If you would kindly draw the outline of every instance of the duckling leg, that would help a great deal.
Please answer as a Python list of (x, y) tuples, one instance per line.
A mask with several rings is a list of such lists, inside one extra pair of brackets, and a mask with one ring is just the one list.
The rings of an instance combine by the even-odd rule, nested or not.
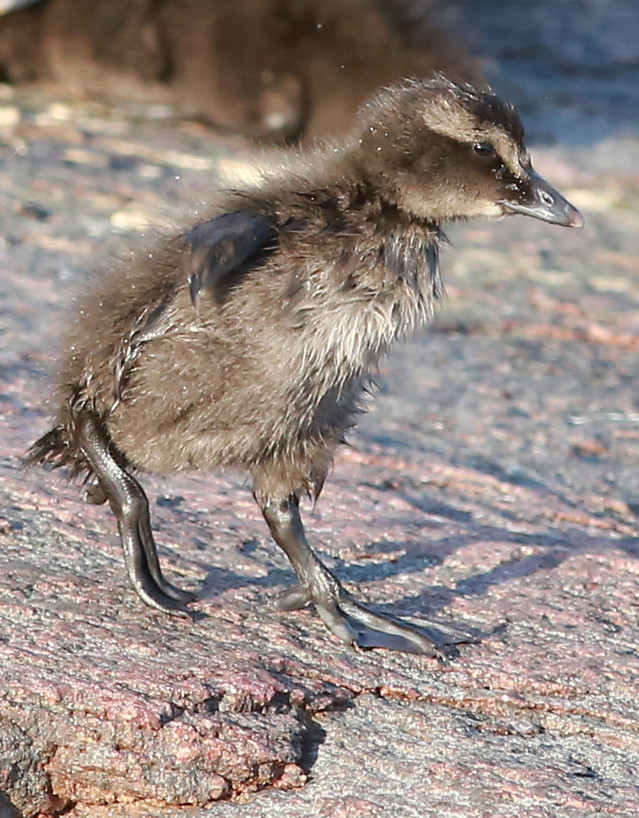
[(85, 412), (76, 417), (76, 434), (82, 452), (98, 480), (99, 485), (117, 519), (120, 537), (124, 551), (126, 567), (133, 587), (145, 603), (167, 613), (185, 613), (184, 603), (195, 599), (195, 595), (174, 586), (165, 579), (160, 568), (156, 547), (151, 530), (148, 501), (142, 488), (136, 480), (119, 466), (109, 451), (109, 446), (99, 422), (91, 413)]
[(440, 647), (451, 643), (470, 640), (469, 635), (430, 623), (424, 623), (435, 633), (433, 637), (398, 620), (376, 613), (357, 602), (343, 587), (337, 578), (319, 559), (307, 542), (299, 511), (299, 499), (294, 493), (285, 500), (266, 499), (258, 502), (273, 537), (289, 558), (300, 582), (277, 599), (275, 604), (279, 610), (294, 610), (312, 602), (327, 627), (340, 639), (348, 644), (362, 648), (382, 648), (443, 658)]

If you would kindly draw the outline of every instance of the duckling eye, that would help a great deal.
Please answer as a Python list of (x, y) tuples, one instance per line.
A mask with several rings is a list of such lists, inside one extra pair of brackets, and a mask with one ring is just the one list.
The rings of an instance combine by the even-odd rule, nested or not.
[(495, 157), (495, 149), (491, 143), (487, 142), (477, 142), (473, 144), (473, 151), (479, 156), (487, 158)]

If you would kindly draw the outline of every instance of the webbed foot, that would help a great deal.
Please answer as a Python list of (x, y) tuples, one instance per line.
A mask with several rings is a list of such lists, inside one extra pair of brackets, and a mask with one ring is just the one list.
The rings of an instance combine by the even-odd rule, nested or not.
[(292, 611), (313, 603), (321, 619), (331, 632), (346, 644), (363, 649), (379, 648), (440, 658), (444, 659), (446, 646), (476, 641), (469, 633), (438, 623), (421, 619), (419, 627), (389, 615), (379, 613), (358, 602), (348, 593), (334, 576), (329, 572), (324, 578), (319, 591), (297, 585), (273, 597), (271, 601), (271, 608), (281, 611)]
[(292, 611), (313, 603), (323, 622), (334, 635), (347, 644), (364, 649), (379, 648), (440, 658), (444, 659), (446, 646), (475, 641), (471, 635), (451, 627), (423, 620), (418, 627), (394, 617), (376, 612), (356, 601), (343, 587), (335, 576), (322, 563), (307, 543), (299, 513), (297, 496), (292, 496), (284, 501), (262, 503), (262, 511), (275, 540), (287, 554), (300, 580), (299, 584), (279, 594), (270, 601), (271, 608), (283, 611)]

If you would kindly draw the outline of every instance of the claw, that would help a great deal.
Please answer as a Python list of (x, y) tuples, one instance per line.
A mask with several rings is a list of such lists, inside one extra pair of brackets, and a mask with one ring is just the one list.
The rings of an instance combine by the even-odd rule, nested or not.
[(429, 634), (429, 638), (440, 648), (453, 645), (475, 643), (479, 641), (476, 636), (467, 631), (447, 625), (418, 617), (410, 616), (407, 621), (413, 626), (420, 631), (424, 631)]

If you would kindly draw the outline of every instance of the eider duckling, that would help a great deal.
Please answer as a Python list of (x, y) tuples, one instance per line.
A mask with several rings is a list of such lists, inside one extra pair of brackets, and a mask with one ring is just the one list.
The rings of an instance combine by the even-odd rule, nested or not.
[(365, 608), (350, 595), (307, 543), (299, 509), (300, 496), (319, 497), (336, 449), (354, 423), (371, 371), (394, 342), (428, 320), (442, 291), (438, 259), (445, 221), (521, 213), (558, 225), (581, 227), (584, 220), (578, 211), (533, 170), (516, 110), (489, 93), (440, 77), (404, 82), (381, 91), (361, 109), (359, 129), (339, 146), (308, 157), (296, 168), (250, 189), (229, 192), (207, 217), (107, 276), (82, 299), (67, 337), (59, 389), (56, 425), (30, 448), (26, 461), (68, 466), (72, 474), (84, 473), (94, 483), (88, 499), (109, 504), (117, 519), (127, 567), (134, 589), (147, 604), (167, 613), (180, 612), (194, 596), (175, 587), (162, 576), (152, 533), (147, 499), (133, 472), (161, 473), (240, 466), (250, 474), (254, 496), (274, 539), (291, 561), (299, 582), (273, 603), (286, 612), (312, 603), (329, 630), (348, 645), (436, 655), (446, 642), (461, 641), (458, 633), (435, 624), (425, 632)]
[(137, 0), (84, 0), (80, 14), (77, 0), (50, 0), (0, 16), (0, 75), (8, 82), (50, 81), (74, 95), (108, 101), (168, 105), (181, 116), (199, 118), (226, 133), (240, 134), (262, 143), (277, 143), (339, 136), (353, 125), (357, 108), (377, 88), (410, 75), (425, 76), (437, 70), (471, 82), (482, 74), (457, 41), (462, 39), (455, 31), (454, 42), (436, 24), (437, 15), (431, 4), (409, 0), (176, 0), (141, 2)]

